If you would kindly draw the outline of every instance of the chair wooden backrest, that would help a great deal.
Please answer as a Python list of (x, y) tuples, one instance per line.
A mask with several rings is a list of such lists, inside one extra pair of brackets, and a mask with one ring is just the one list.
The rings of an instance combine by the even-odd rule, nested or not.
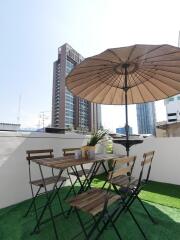
[[(26, 160), (28, 160), (29, 170), (29, 178), (30, 184), (32, 180), (31, 171), (31, 160), (40, 159), (48, 158), (52, 158), (54, 157), (53, 153), (53, 149), (39, 149), (35, 150), (27, 150), (26, 153)], [(54, 176), (53, 170), (52, 168), (52, 173)]]
[(36, 159), (51, 158), (55, 157), (54, 156), (53, 153), (53, 149), (40, 149), (38, 150), (27, 150), (26, 153), (26, 158), (28, 161)]
[(126, 156), (128, 157), (124, 157), (115, 159), (112, 160), (112, 171), (109, 172), (108, 179), (111, 180), (114, 178), (124, 175), (126, 175), (131, 176), (134, 165), (136, 158), (136, 156)]
[(141, 168), (142, 166), (139, 179), (139, 183), (140, 183), (143, 177), (144, 170), (146, 167), (147, 171), (147, 174), (145, 178), (144, 177), (145, 182), (148, 182), (150, 174), (152, 163), (152, 161), (154, 157), (155, 151), (150, 151), (143, 154), (143, 160), (141, 162)]
[(132, 172), (136, 158), (136, 156), (127, 156), (129, 157), (124, 157), (118, 158), (111, 160), (112, 164), (112, 167), (108, 174), (108, 183), (109, 185), (106, 190), (106, 198), (104, 206), (104, 212), (106, 208), (107, 210), (107, 205), (109, 197), (109, 196), (112, 192), (111, 193), (112, 180), (118, 177), (126, 175), (126, 176), (128, 175), (130, 180)]
[(78, 150), (82, 149), (80, 147), (78, 148), (66, 148), (62, 149), (63, 153), (63, 156), (66, 156), (75, 155), (75, 151)]

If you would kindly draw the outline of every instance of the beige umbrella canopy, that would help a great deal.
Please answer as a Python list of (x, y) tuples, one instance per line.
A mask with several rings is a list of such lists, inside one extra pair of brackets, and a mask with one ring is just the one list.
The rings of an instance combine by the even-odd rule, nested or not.
[(87, 58), (73, 69), (67, 77), (66, 82), (67, 87), (73, 94), (89, 101), (102, 104), (110, 104), (114, 105), (118, 104), (125, 105), (126, 113), (126, 147), (127, 155), (129, 155), (129, 146), (128, 119), (128, 112), (127, 105), (154, 101), (166, 98), (178, 94), (180, 91), (180, 48), (168, 45), (133, 45), (133, 46), (109, 49), (97, 55)]
[[(128, 87), (127, 96), (127, 104), (131, 104), (140, 103), (159, 100), (178, 94), (180, 90), (180, 49), (176, 47), (168, 45), (135, 45), (133, 46), (109, 49), (108, 49), (100, 54), (87, 58), (81, 63), (75, 67), (67, 77), (66, 85), (73, 94), (92, 102), (104, 104), (125, 104), (125, 87)], [(127, 86), (125, 86), (125, 68), (127, 71)]]

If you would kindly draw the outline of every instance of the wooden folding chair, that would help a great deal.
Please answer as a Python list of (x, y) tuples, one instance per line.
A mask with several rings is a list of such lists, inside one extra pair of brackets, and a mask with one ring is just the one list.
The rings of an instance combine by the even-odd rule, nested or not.
[[(143, 161), (141, 161), (141, 168), (140, 172), (139, 177), (138, 179), (133, 178), (131, 175), (132, 174), (131, 167), (127, 167), (127, 171), (129, 168), (129, 172), (131, 172), (130, 176), (124, 175), (119, 178), (112, 179), (111, 182), (116, 192), (123, 196), (122, 199), (123, 200), (125, 204), (127, 209), (130, 210), (130, 207), (136, 199), (138, 200), (148, 216), (153, 223), (156, 223), (152, 216), (151, 215), (138, 195), (140, 192), (148, 182), (150, 174), (152, 162), (154, 155), (155, 151), (149, 151), (151, 152), (144, 153), (143, 156)], [(126, 157), (124, 161), (124, 159), (119, 159), (119, 162), (123, 162), (128, 164), (130, 165), (130, 163)], [(114, 219), (116, 221), (121, 213), (121, 210), (118, 215), (117, 213)], [(143, 231), (142, 232), (143, 236), (146, 238)], [(122, 168), (120, 171), (124, 171)]]
[(136, 159), (136, 157), (134, 156), (128, 156), (130, 157), (125, 157), (112, 160), (112, 164), (114, 165), (116, 169), (114, 170), (115, 172), (112, 179), (111, 178), (111, 183), (116, 192), (119, 192), (117, 186), (123, 187), (127, 187), (132, 184), (136, 181), (134, 177), (132, 177), (132, 173)]
[(143, 154), (143, 160), (141, 162), (141, 169), (139, 177), (139, 179), (135, 181), (132, 185), (130, 185), (131, 190), (135, 191), (134, 192), (134, 198), (133, 198), (131, 203), (129, 204), (132, 204), (136, 198), (138, 200), (145, 211), (152, 222), (153, 223), (155, 224), (156, 223), (155, 221), (145, 206), (142, 200), (138, 196), (141, 191), (145, 186), (147, 184), (148, 184), (150, 174), (151, 170), (152, 162), (154, 157), (155, 151), (150, 151)]
[[(32, 208), (34, 208), (34, 210), (36, 217), (36, 221), (38, 218), (38, 214), (37, 210), (40, 208), (37, 209), (36, 202), (38, 196), (44, 194), (44, 192), (39, 192), (43, 189), (45, 189), (46, 191), (48, 185), (56, 183), (57, 181), (61, 183), (60, 184), (59, 188), (60, 188), (67, 178), (65, 177), (60, 177), (58, 180), (58, 176), (55, 175), (53, 169), (52, 170), (52, 176), (44, 178), (45, 179), (32, 179), (31, 160), (40, 159), (50, 159), (54, 157), (53, 153), (53, 149), (42, 149), (38, 150), (30, 150), (26, 151), (26, 158), (28, 162), (29, 172), (29, 182), (31, 190), (32, 196), (32, 200), (24, 216), (25, 217), (29, 214)], [(57, 189), (57, 195), (61, 210), (64, 212), (61, 202), (60, 197), (58, 191), (60, 189)], [(34, 187), (38, 189), (35, 192)]]
[[(92, 235), (95, 231), (95, 230), (99, 231), (100, 229), (100, 224), (101, 222), (109, 220), (111, 223), (119, 239), (122, 239), (118, 230), (114, 223), (111, 220), (110, 214), (108, 211), (108, 207), (120, 200), (120, 196), (111, 192), (109, 188), (105, 190), (101, 189), (91, 189), (87, 191), (77, 195), (69, 200), (70, 206), (74, 208), (77, 215), (77, 217), (82, 228), (82, 232), (78, 233), (77, 235), (73, 237), (73, 239), (77, 238), (83, 232), (86, 240), (94, 239), (94, 236), (92, 239)], [(87, 222), (83, 222), (80, 215), (79, 210), (80, 210), (87, 213), (87, 214), (91, 216), (91, 220)], [(86, 226), (90, 223), (92, 222), (91, 226)], [(86, 229), (90, 227), (89, 231)]]
[[(97, 230), (98, 234), (92, 238), (98, 240), (100, 236), (109, 223), (111, 224), (115, 231), (115, 232), (119, 239), (122, 239), (118, 230), (115, 223), (120, 214), (126, 210), (127, 210), (143, 235), (145, 239), (147, 239), (144, 233), (136, 219), (131, 211), (126, 204), (124, 197), (124, 195), (120, 193), (117, 188), (117, 193), (112, 192), (111, 188), (113, 185), (112, 183), (114, 179), (121, 178), (121, 176), (127, 175), (131, 171), (132, 165), (124, 168), (119, 168), (115, 165), (120, 161), (128, 162), (135, 162), (136, 157), (128, 157), (124, 158), (118, 158), (113, 161), (112, 171), (109, 172), (108, 177), (108, 188), (104, 189), (91, 189), (72, 198), (68, 201), (73, 208), (74, 208), (86, 239), (91, 239), (93, 233)], [(87, 227), (80, 217), (79, 210), (83, 211), (89, 214), (92, 218), (93, 223), (89, 231), (87, 233)], [(108, 208), (113, 204), (114, 207)], [(101, 223), (103, 224), (103, 227), (100, 227)], [(118, 212), (118, 217), (117, 215)]]

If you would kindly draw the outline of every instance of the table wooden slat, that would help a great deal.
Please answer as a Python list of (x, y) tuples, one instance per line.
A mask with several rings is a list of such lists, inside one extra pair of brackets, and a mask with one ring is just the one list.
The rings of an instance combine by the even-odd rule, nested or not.
[(93, 163), (95, 162), (111, 160), (118, 157), (122, 157), (122, 155), (108, 154), (96, 154), (95, 159), (91, 160), (79, 159), (75, 159), (74, 156), (67, 156), (52, 158), (47, 159), (43, 159), (31, 160), (34, 162), (43, 166), (45, 166), (53, 168), (61, 169), (65, 169), (69, 167), (76, 166), (83, 164)]

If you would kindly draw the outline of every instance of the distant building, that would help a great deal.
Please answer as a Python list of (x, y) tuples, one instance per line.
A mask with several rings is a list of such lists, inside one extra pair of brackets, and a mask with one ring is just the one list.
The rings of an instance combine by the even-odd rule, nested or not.
[(165, 103), (166, 108), (167, 120), (169, 122), (175, 122), (180, 121), (180, 94), (169, 98), (164, 101)]
[(8, 123), (0, 123), (0, 131), (18, 131), (20, 128), (20, 124)]
[(156, 135), (156, 119), (155, 110), (155, 106), (154, 102), (150, 102), (150, 103), (137, 104), (136, 106), (137, 114), (138, 132), (140, 134), (149, 134)]
[(68, 90), (65, 85), (65, 79), (69, 72), (78, 64), (84, 59), (80, 54), (75, 51), (72, 47), (67, 44), (65, 44), (58, 49), (58, 60), (54, 62), (53, 81), (52, 107), (52, 127), (55, 127), (63, 129), (67, 128), (71, 128), (90, 131), (99, 129), (101, 125), (101, 112), (100, 105), (93, 104), (85, 100), (78, 97), (72, 95)]
[[(122, 134), (126, 134), (126, 132), (125, 127), (120, 127), (122, 128), (116, 128), (116, 133)], [(129, 126), (129, 135), (132, 135), (133, 130), (131, 129), (133, 128)]]
[(165, 121), (157, 123), (156, 128), (156, 136), (159, 137), (179, 137), (180, 135), (180, 121), (178, 122), (168, 122)]

